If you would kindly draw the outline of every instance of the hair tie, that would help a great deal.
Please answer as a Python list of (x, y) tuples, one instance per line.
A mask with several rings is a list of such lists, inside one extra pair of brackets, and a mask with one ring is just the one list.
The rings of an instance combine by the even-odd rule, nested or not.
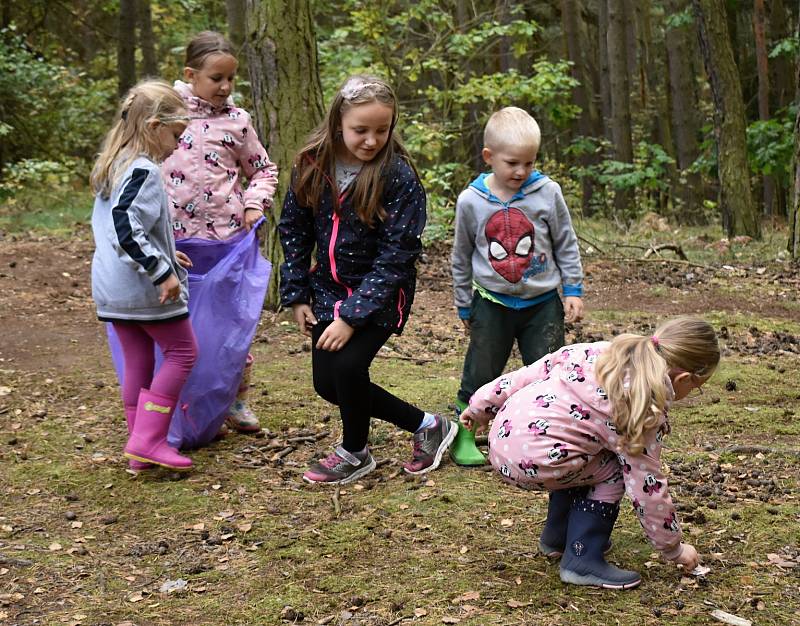
[(658, 352), (660, 345), (660, 341), (658, 337), (654, 335), (649, 338)]

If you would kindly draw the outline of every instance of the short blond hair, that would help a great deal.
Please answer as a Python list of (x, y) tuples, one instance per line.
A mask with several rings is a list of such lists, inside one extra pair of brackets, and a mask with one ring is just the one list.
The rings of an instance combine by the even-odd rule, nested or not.
[(484, 147), (495, 150), (501, 149), (505, 147), (530, 148), (538, 152), (541, 142), (541, 133), (538, 123), (529, 113), (519, 107), (506, 107), (492, 114), (487, 123), (484, 130)]

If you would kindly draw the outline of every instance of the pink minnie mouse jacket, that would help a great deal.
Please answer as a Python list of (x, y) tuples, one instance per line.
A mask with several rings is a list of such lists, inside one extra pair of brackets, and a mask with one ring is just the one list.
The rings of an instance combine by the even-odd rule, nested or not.
[[(265, 211), (271, 207), (277, 184), (277, 166), (270, 160), (255, 131), (249, 114), (229, 101), (221, 108), (216, 108), (208, 102), (194, 95), (191, 85), (177, 80), (174, 86), (184, 100), (192, 119), (181, 137), (177, 148), (161, 166), (168, 196), (173, 229), (176, 239), (188, 237), (221, 240), (231, 237), (243, 228), (245, 208), (257, 208)], [(242, 176), (248, 180), (247, 188), (243, 191)]]

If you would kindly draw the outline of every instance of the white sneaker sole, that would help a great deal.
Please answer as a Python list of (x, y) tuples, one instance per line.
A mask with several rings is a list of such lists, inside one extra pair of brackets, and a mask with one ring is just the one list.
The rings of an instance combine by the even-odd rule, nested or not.
[(404, 468), (405, 472), (412, 475), (421, 475), (437, 469), (441, 463), (442, 457), (454, 440), (458, 430), (457, 425), (450, 420), (446, 420), (449, 426), (448, 432), (437, 450), (433, 463), (428, 467), (416, 472), (409, 471), (408, 469)]

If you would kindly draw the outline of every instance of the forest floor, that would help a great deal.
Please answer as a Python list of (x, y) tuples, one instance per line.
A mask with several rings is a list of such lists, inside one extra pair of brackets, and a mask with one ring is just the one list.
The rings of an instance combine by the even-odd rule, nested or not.
[[(686, 533), (712, 571), (697, 579), (660, 560), (646, 541), (629, 505), (623, 507), (609, 560), (642, 573), (643, 583), (635, 591), (615, 592), (562, 585), (555, 565), (535, 552), (546, 509), (546, 495), (507, 487), (490, 471), (460, 469), (447, 459), (439, 470), (420, 479), (402, 474), (400, 464), (412, 452), (409, 435), (376, 423), (370, 439), (379, 468), (362, 481), (338, 490), (302, 483), (301, 472), (335, 444), (341, 428), (334, 408), (315, 396), (311, 384), (308, 345), (285, 313), (264, 313), (255, 344), (254, 405), (266, 429), (257, 436), (234, 435), (192, 454), (196, 468), (184, 476), (160, 470), (133, 477), (121, 458), (125, 432), (118, 387), (89, 293), (91, 237), (84, 226), (68, 237), (40, 234), (2, 237), (0, 255), (0, 624), (89, 626), (318, 624), (376, 626), (424, 624), (500, 625), (523, 624), (576, 625), (711, 624), (718, 609), (759, 624), (800, 624), (800, 299), (800, 266), (777, 260), (748, 261), (721, 254), (704, 265), (618, 259), (585, 253), (588, 320), (570, 329), (569, 340), (609, 338), (622, 331), (649, 332), (665, 315), (700, 313), (719, 328), (725, 360), (701, 396), (677, 404), (663, 460)], [(456, 392), (466, 342), (452, 308), (446, 248), (432, 246), (421, 263), (418, 296), (406, 333), (390, 341), (374, 363), (373, 379), (428, 410), (448, 411)]]

